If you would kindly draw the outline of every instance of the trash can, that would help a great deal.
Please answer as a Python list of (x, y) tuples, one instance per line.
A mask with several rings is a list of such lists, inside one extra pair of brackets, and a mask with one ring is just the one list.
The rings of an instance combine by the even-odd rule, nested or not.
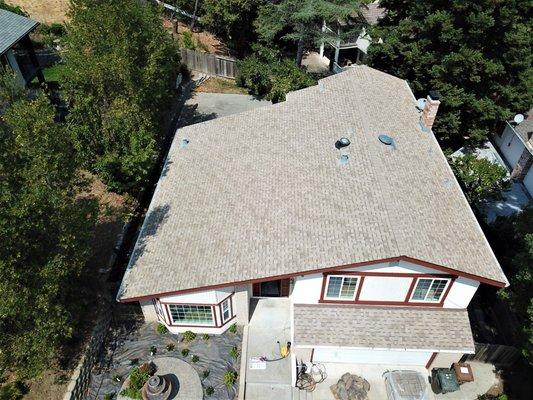
[(459, 390), (459, 384), (456, 376), (453, 370), (446, 368), (434, 368), (432, 371), (432, 378), (431, 385), (433, 392), (437, 394), (441, 393), (445, 394), (446, 393), (453, 392)]

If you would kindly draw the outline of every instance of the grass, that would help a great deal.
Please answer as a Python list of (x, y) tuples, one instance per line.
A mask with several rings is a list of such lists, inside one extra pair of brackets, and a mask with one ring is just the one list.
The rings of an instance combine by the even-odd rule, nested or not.
[(210, 77), (196, 89), (197, 92), (214, 93), (219, 93), (242, 94), (248, 94), (248, 91), (244, 88), (237, 86), (234, 80), (222, 78), (214, 77)]
[[(56, 82), (61, 83), (65, 76), (67, 70), (65, 65), (61, 63), (58, 63), (51, 66), (44, 68), (42, 71), (46, 82)], [(38, 84), (38, 80), (36, 76), (31, 83), (34, 84)]]

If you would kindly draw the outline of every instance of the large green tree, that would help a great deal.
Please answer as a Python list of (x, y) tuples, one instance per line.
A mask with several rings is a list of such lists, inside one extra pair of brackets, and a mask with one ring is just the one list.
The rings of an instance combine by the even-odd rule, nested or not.
[(86, 260), (88, 252), (88, 241), (92, 233), (96, 209), (93, 201), (78, 196), (83, 183), (78, 174), (74, 141), (64, 125), (54, 122), (55, 112), (48, 99), (42, 94), (33, 100), (27, 100), (25, 96), (13, 90), (14, 85), (5, 86), (1, 84), (0, 102), (3, 106), (0, 118), (0, 347), (0, 368), (14, 371), (23, 377), (35, 376), (48, 367), (60, 343), (71, 336), (74, 328), (73, 301), (74, 282)]
[(296, 47), (296, 64), (300, 66), (305, 50), (315, 48), (321, 44), (321, 40), (338, 37), (322, 30), (324, 21), (334, 32), (340, 32), (340, 38), (357, 36), (367, 24), (360, 10), (361, 5), (370, 2), (366, 0), (281, 0), (277, 2), (268, 2), (260, 8), (258, 17), (256, 21), (256, 28), (260, 38), (269, 45), (275, 44), (279, 39), (287, 41)]
[(401, 0), (382, 0), (380, 4), (387, 9), (387, 14), (371, 34), (372, 38), (381, 38), (384, 43), (370, 46), (369, 65), (408, 80), (416, 96), (425, 96), (429, 89), (435, 88), (441, 92), (442, 102), (434, 129), (437, 136), (446, 146), (458, 147), (468, 140), (475, 142), (483, 139), (495, 130), (497, 122), (529, 109), (533, 99), (531, 62), (533, 57), (531, 23), (532, 12), (531, 1), (511, 0), (485, 0), (473, 1), (451, 0), (415, 1)]
[(179, 66), (177, 49), (173, 40), (163, 27), (160, 12), (152, 2), (133, 0), (71, 0), (70, 20), (65, 41), (66, 92), (72, 103), (72, 107), (68, 121), (78, 140), (78, 148), (82, 155), (85, 167), (96, 172), (114, 191), (136, 193), (143, 187), (158, 142), (160, 129), (172, 95)]

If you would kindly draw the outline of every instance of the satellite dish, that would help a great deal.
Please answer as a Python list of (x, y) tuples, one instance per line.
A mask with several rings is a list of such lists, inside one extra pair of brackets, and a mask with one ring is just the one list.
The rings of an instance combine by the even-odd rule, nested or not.
[(525, 118), (524, 115), (520, 114), (516, 114), (513, 119), (516, 124), (519, 124), (524, 121)]
[(419, 98), (417, 101), (417, 105), (416, 107), (421, 110), (423, 110), (425, 106), (426, 100), (425, 98)]

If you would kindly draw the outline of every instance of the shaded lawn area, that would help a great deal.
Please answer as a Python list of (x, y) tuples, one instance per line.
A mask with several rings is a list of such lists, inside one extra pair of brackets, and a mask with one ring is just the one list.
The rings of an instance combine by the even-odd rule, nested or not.
[[(46, 82), (53, 82), (62, 83), (64, 79), (67, 70), (65, 64), (57, 63), (43, 69), (42, 71)], [(38, 86), (39, 84), (37, 77), (35, 77), (31, 82), (31, 86)]]
[(215, 77), (209, 77), (209, 79), (205, 80), (202, 84), (195, 89), (196, 92), (213, 93), (245, 94), (244, 95), (248, 94), (247, 89), (241, 87), (236, 84), (235, 80), (223, 78)]

